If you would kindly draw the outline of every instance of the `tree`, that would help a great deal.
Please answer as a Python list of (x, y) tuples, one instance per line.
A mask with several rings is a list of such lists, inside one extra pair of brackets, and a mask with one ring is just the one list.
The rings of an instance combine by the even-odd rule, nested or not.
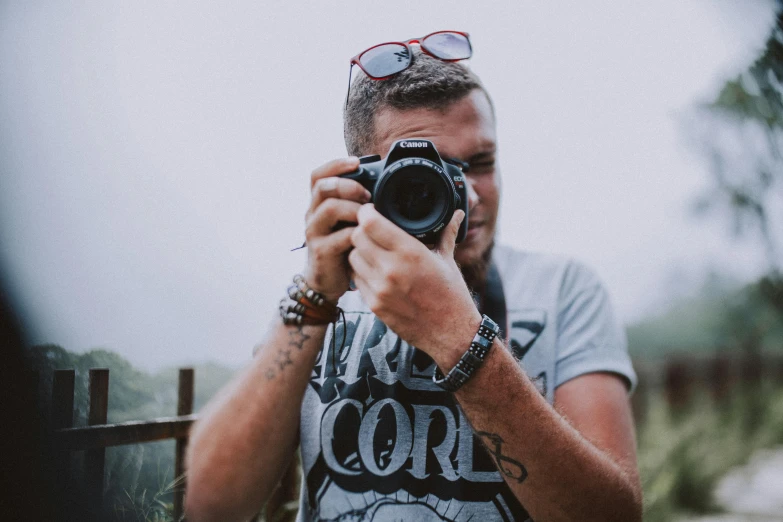
[(780, 232), (774, 228), (778, 221), (774, 218), (783, 207), (783, 0), (777, 0), (776, 20), (762, 53), (746, 70), (725, 84), (716, 99), (701, 108), (708, 122), (703, 138), (714, 186), (698, 200), (697, 209), (703, 211), (718, 209), (728, 213), (732, 218), (735, 233), (742, 234), (755, 230), (758, 234), (768, 263), (768, 273), (759, 283), (760, 290), (779, 311), (783, 314), (783, 268), (780, 255)]

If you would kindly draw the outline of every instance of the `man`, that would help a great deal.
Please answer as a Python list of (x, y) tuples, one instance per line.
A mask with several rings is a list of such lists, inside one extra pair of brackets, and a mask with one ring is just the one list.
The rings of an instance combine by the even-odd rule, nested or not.
[[(461, 64), (444, 61), (433, 52), (411, 54), (409, 41), (405, 69), (379, 81), (364, 76), (353, 83), (345, 111), (347, 146), (352, 155), (385, 154), (396, 140), (414, 137), (431, 141), (443, 157), (452, 157), (468, 164), (469, 224), (466, 240), (454, 246), (463, 211), (458, 210), (431, 249), (390, 222), (369, 204), (370, 194), (358, 183), (337, 176), (357, 169), (357, 157), (331, 161), (311, 173), (312, 201), (306, 217), (307, 265), (300, 283), (345, 310), (334, 331), (325, 325), (274, 325), (248, 368), (206, 407), (193, 429), (190, 443), (187, 509), (191, 520), (244, 520), (261, 509), (300, 443), (303, 472), (300, 520), (570, 520), (641, 521), (641, 491), (636, 464), (634, 432), (627, 396), (636, 379), (626, 354), (623, 333), (613, 318), (604, 289), (588, 269), (567, 260), (494, 246), (500, 191), (493, 106), (477, 77)], [(494, 338), (482, 364), (455, 392), (446, 391), (432, 381), (436, 366), (446, 375), (465, 355), (483, 322), (481, 311), (500, 286), (505, 304), (504, 339)], [(318, 307), (304, 298), (302, 310)], [(345, 228), (335, 227), (340, 221), (358, 224)], [(352, 280), (359, 292), (345, 292)]]

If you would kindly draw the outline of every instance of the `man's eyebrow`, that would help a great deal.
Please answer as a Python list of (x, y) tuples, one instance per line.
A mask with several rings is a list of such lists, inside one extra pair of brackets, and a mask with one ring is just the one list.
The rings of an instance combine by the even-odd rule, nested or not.
[(486, 151), (475, 154), (469, 157), (467, 160), (468, 163), (471, 164), (485, 160), (490, 158), (495, 155), (495, 149), (490, 151)]

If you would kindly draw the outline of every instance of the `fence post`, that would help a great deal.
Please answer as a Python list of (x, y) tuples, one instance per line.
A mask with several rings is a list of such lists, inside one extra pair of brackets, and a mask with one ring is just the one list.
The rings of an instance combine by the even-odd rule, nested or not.
[(759, 353), (749, 352), (744, 354), (741, 361), (742, 375), (742, 384), (746, 391), (753, 390), (761, 386), (764, 375), (764, 364)]
[(52, 396), (52, 427), (56, 429), (69, 428), (73, 427), (73, 418), (75, 371), (71, 370), (55, 370), (53, 375)]
[[(73, 427), (75, 370), (55, 370), (53, 375), (51, 425), (54, 430)], [(70, 483), (70, 452), (64, 451), (58, 454), (55, 465), (55, 480), (65, 489)]]
[[(90, 506), (94, 506), (95, 515), (101, 516), (103, 507), (103, 493), (105, 458), (105, 448), (97, 448), (85, 451), (85, 472), (87, 496), (87, 500)], [(89, 406), (88, 425), (94, 425), (107, 424), (109, 373), (109, 369), (89, 369)]]
[(764, 415), (764, 398), (762, 392), (762, 387), (764, 375), (764, 364), (760, 354), (756, 351), (748, 351), (742, 356), (741, 366), (742, 392), (746, 400), (745, 409), (745, 429), (747, 434), (754, 433), (757, 428), (761, 425)]
[(708, 383), (713, 401), (720, 406), (724, 406), (728, 403), (727, 399), (731, 396), (732, 382), (731, 361), (726, 355), (718, 354), (711, 360), (709, 367), (709, 381)]
[(682, 359), (667, 362), (665, 369), (664, 383), (666, 400), (672, 412), (676, 415), (680, 413), (690, 404), (692, 387), (692, 375), (687, 361)]
[(778, 357), (774, 359), (772, 363), (774, 367), (772, 373), (773, 384), (776, 388), (783, 387), (783, 357)]
[[(185, 469), (185, 455), (188, 441), (188, 437), (176, 439), (175, 470), (175, 477), (176, 483), (174, 491), (174, 520), (177, 521), (183, 520), (184, 496), (186, 486)], [(190, 368), (179, 369), (177, 416), (190, 415), (193, 410), (194, 388), (194, 370)]]

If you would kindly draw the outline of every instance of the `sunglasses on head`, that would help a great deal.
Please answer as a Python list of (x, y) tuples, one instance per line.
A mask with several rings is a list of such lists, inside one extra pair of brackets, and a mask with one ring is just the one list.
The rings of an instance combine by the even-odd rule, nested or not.
[(351, 59), (349, 72), (348, 91), (346, 98), (346, 105), (350, 93), (351, 75), (354, 64), (359, 66), (368, 77), (374, 80), (385, 80), (406, 69), (413, 63), (413, 55), (411, 44), (418, 44), (423, 52), (435, 58), (449, 62), (454, 62), (467, 59), (472, 56), (472, 49), (468, 33), (457, 31), (438, 31), (422, 37), (413, 38), (403, 42), (387, 42), (368, 48)]

